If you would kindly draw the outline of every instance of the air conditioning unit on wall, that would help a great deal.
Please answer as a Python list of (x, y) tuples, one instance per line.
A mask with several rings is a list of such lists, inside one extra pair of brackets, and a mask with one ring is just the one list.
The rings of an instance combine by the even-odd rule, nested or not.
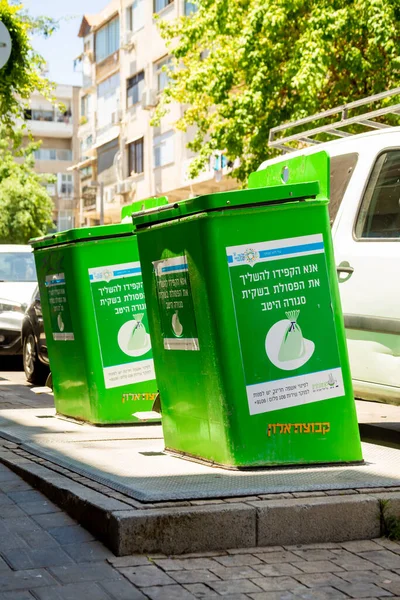
[(142, 94), (141, 101), (141, 105), (142, 109), (147, 110), (149, 110), (156, 107), (158, 103), (157, 95), (156, 90), (152, 89), (145, 89)]
[(134, 48), (134, 39), (132, 31), (127, 30), (124, 34), (123, 34), (121, 42), (121, 48), (126, 49), (130, 50)]
[(116, 125), (121, 122), (122, 118), (122, 111), (123, 110), (119, 109), (117, 110), (111, 114), (111, 123), (114, 125)]

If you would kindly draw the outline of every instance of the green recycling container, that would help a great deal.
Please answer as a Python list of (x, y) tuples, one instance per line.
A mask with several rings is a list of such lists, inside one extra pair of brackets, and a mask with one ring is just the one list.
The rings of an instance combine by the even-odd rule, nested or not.
[(162, 410), (162, 421), (166, 450), (230, 468), (360, 462), (362, 457), (334, 260), (328, 212), (329, 182), (329, 156), (321, 152), (311, 156), (292, 159), (251, 175), (248, 190), (219, 193), (190, 199), (146, 214), (133, 215), (141, 259), (144, 288), (148, 304), (150, 331)]
[(143, 420), (143, 415), (150, 420), (156, 420), (151, 410), (157, 391), (144, 292), (136, 238), (129, 223), (75, 229), (46, 236), (32, 241), (40, 291), (44, 325), (53, 380), (56, 413), (98, 425), (127, 424)]

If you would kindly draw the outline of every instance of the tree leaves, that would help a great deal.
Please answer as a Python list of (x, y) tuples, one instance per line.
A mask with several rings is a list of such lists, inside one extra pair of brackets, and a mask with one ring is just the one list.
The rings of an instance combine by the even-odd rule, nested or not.
[[(18, 150), (11, 150), (9, 140), (5, 137), (4, 126), (0, 131), (0, 243), (27, 243), (30, 238), (45, 234), (52, 225), (52, 218), (53, 204), (43, 184), (54, 180), (53, 176), (40, 175), (34, 172), (34, 151), (39, 147), (41, 143), (31, 143), (25, 147), (19, 146)], [(18, 140), (21, 136), (21, 132), (15, 132)]]
[(191, 176), (197, 174), (214, 150), (222, 150), (231, 161), (239, 157), (242, 165), (232, 174), (244, 182), (250, 173), (275, 152), (268, 148), (268, 131), (274, 126), (380, 92), (398, 85), (400, 70), (400, 2), (393, 0), (197, 0), (198, 11), (174, 21), (159, 19), (159, 28), (174, 59), (170, 75), (170, 84), (163, 93), (154, 122), (158, 122), (167, 111), (170, 103), (177, 102), (184, 105), (183, 117), (176, 123), (176, 128), (186, 131), (195, 127), (196, 133), (188, 146), (200, 155), (191, 167)]

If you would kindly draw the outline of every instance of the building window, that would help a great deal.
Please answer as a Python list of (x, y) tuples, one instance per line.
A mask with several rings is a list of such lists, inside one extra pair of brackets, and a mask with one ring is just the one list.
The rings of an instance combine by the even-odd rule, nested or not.
[(140, 102), (142, 94), (144, 90), (144, 71), (141, 72), (127, 80), (127, 108), (128, 108)]
[(145, 0), (134, 0), (133, 4), (127, 9), (127, 27), (131, 32), (136, 32), (144, 27), (145, 23)]
[(184, 3), (184, 12), (186, 16), (188, 16), (193, 13), (197, 11), (198, 9), (197, 5), (192, 2), (185, 0)]
[(97, 31), (95, 35), (95, 50), (96, 62), (100, 62), (115, 52), (119, 49), (120, 33), (120, 25), (119, 16)]
[(90, 115), (91, 111), (91, 101), (92, 99), (90, 95), (86, 95), (81, 98), (81, 117), (85, 117), (88, 119)]
[(97, 154), (98, 156), (97, 167), (98, 175), (114, 166), (114, 161), (115, 157), (119, 150), (119, 139), (117, 138), (98, 148)]
[(98, 130), (108, 127), (115, 122), (115, 115), (119, 108), (119, 95), (120, 77), (119, 73), (116, 73), (98, 85), (97, 90), (97, 126)]
[(173, 131), (171, 131), (159, 136), (155, 136), (153, 141), (154, 159), (154, 167), (160, 167), (174, 162), (174, 150)]
[(73, 197), (73, 174), (58, 174), (58, 194), (62, 196)]
[(144, 170), (143, 159), (144, 140), (141, 138), (129, 144), (128, 149), (128, 165), (129, 175), (134, 173), (136, 174), (143, 173)]
[(72, 161), (72, 150), (62, 149), (57, 150), (55, 149), (44, 149), (42, 148), (35, 151), (34, 156), (36, 160), (51, 160)]
[(57, 227), (58, 231), (64, 231), (70, 229), (74, 227), (74, 215), (72, 211), (64, 210), (60, 210), (58, 214), (57, 221)]
[(159, 12), (168, 6), (173, 3), (173, 0), (154, 0), (154, 12), (158, 13)]
[(155, 70), (157, 81), (157, 91), (162, 92), (169, 83), (169, 76), (167, 72), (162, 68), (169, 69), (171, 66), (171, 57), (167, 57), (159, 61), (155, 65)]
[(46, 183), (44, 186), (49, 196), (53, 196), (52, 197), (56, 195), (56, 187), (55, 183)]

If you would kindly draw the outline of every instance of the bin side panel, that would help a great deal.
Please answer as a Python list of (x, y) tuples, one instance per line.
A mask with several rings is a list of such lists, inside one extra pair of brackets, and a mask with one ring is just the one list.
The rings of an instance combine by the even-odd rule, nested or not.
[[(215, 334), (205, 280), (203, 256), (204, 245), (198, 216), (188, 219), (183, 223), (157, 226), (137, 235), (141, 259), (145, 293), (147, 302), (156, 374), (161, 396), (163, 428), (166, 448), (203, 457), (212, 462), (228, 463), (232, 461), (226, 412), (224, 406), (226, 396), (220, 374), (219, 364), (220, 358), (216, 353)], [(187, 272), (182, 270), (187, 263)]]

